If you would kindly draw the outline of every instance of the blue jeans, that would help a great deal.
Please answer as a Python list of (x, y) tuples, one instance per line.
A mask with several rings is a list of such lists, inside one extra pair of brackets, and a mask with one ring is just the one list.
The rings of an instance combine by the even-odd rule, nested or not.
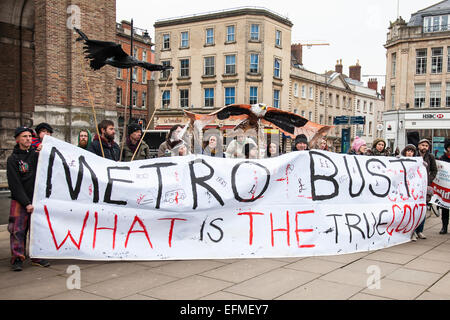
[(424, 228), (425, 220), (426, 220), (424, 217), (424, 220), (422, 222), (415, 230), (416, 233), (423, 232)]

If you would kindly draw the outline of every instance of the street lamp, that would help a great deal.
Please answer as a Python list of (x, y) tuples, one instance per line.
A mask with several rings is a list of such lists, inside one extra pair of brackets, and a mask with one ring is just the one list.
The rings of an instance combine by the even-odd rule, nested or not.
[[(140, 30), (143, 34), (142, 36), (145, 44), (151, 43), (150, 42), (150, 37), (146, 29), (144, 29), (138, 28), (133, 26), (133, 19), (131, 19), (131, 29), (130, 50), (130, 56), (134, 56), (133, 48), (134, 30)], [(132, 123), (132, 116), (133, 96), (134, 96), (133, 91), (133, 67), (130, 67), (130, 80), (129, 78), (130, 84), (129, 82), (130, 90), (129, 113), (129, 124)]]

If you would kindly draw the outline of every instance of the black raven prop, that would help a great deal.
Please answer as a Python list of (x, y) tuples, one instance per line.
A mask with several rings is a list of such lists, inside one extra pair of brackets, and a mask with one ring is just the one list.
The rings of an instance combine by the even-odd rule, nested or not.
[(85, 46), (83, 47), (86, 55), (86, 59), (90, 59), (90, 67), (95, 70), (98, 70), (106, 64), (119, 68), (141, 67), (150, 71), (163, 71), (174, 68), (171, 66), (166, 66), (154, 64), (139, 60), (125, 53), (122, 48), (121, 45), (113, 42), (95, 40), (91, 40), (80, 30), (74, 27), (74, 30), (81, 36), (76, 39), (76, 41), (84, 41)]

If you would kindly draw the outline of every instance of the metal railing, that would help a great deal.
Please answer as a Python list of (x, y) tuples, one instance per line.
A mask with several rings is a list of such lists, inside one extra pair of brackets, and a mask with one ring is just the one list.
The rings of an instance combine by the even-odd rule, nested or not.
[(247, 9), (255, 9), (264, 10), (280, 17), (290, 21), (289, 17), (288, 16), (284, 16), (272, 10), (268, 9), (264, 7), (256, 6), (243, 6), (239, 7), (231, 8), (220, 10), (212, 11), (194, 14), (187, 15), (168, 18), (160, 19), (155, 22), (161, 22), (189, 18), (213, 14), (224, 13), (238, 10)]

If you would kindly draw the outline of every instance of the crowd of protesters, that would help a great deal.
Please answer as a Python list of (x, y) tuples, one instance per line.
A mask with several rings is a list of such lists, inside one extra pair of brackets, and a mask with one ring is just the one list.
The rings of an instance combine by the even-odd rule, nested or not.
[[(45, 135), (52, 135), (55, 130), (47, 123), (40, 123), (34, 129), (24, 126), (18, 127), (15, 131), (16, 144), (12, 153), (7, 160), (7, 175), (9, 188), (11, 192), (11, 203), (8, 230), (10, 234), (11, 257), (12, 270), (21, 272), (25, 258), (26, 242), (30, 224), (30, 216), (34, 209), (32, 202), (39, 153), (41, 149)], [(105, 158), (115, 161), (127, 161), (147, 159), (151, 158), (150, 149), (143, 139), (143, 128), (138, 124), (129, 124), (121, 148), (114, 140), (116, 132), (114, 122), (109, 120), (102, 120), (97, 127), (97, 133), (93, 135), (89, 129), (85, 128), (79, 131), (77, 146)], [(348, 153), (352, 155), (413, 157), (421, 156), (428, 173), (428, 201), (433, 192), (431, 185), (437, 173), (436, 159), (430, 151), (432, 144), (428, 139), (421, 139), (417, 145), (409, 144), (400, 152), (397, 147), (396, 152), (392, 153), (383, 139), (375, 139), (369, 149), (365, 140), (356, 136)], [(220, 131), (205, 134), (199, 148), (194, 148), (194, 152), (209, 156), (223, 158), (258, 159), (258, 146), (255, 139), (245, 134), (242, 129), (236, 129), (227, 146), (223, 142), (223, 136)], [(157, 157), (182, 156), (190, 154), (191, 149), (184, 137), (186, 130), (182, 125), (177, 124), (171, 127), (164, 142), (160, 145), (157, 153)], [(311, 146), (305, 134), (298, 134), (293, 141), (292, 148), (293, 152), (314, 149), (327, 151), (331, 150), (325, 138), (319, 138)], [(277, 141), (268, 141), (264, 157), (269, 158), (277, 157), (282, 153), (280, 146)], [(442, 227), (440, 234), (448, 233), (449, 210), (442, 207)], [(411, 240), (427, 239), (423, 232), (425, 219), (413, 234)], [(450, 163), (450, 139), (446, 138), (444, 148), (446, 152), (438, 159)], [(45, 259), (30, 259), (33, 265), (47, 267), (51, 264)]]

